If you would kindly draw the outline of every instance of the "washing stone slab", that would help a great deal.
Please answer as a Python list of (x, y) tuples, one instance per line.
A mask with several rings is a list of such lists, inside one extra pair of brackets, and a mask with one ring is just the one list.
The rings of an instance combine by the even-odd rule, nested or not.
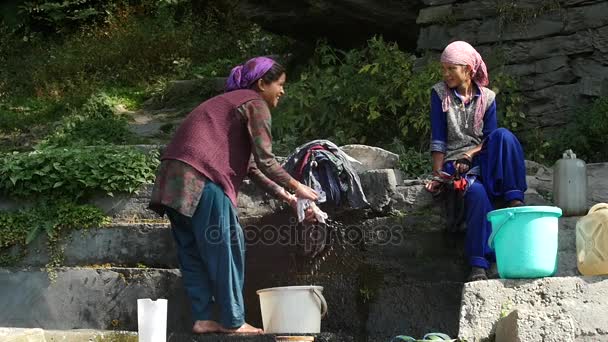
[(459, 336), (473, 342), (485, 341), (495, 335), (498, 321), (516, 310), (535, 312), (544, 317), (562, 317), (572, 321), (574, 326), (575, 341), (608, 341), (608, 277), (550, 277), (537, 279), (507, 279), (471, 282), (464, 285), (460, 315)]

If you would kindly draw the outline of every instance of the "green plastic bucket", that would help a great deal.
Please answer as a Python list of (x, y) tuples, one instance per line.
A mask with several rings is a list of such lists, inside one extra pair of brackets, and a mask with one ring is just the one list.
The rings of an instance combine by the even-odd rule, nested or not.
[(518, 207), (495, 210), (488, 213), (487, 218), (492, 224), (492, 233), (488, 241), (490, 247), (494, 249), (496, 254), (498, 272), (501, 278), (535, 278), (551, 276), (557, 271), (558, 232), (558, 218), (562, 215), (562, 211), (559, 207), (547, 206), (522, 206)]

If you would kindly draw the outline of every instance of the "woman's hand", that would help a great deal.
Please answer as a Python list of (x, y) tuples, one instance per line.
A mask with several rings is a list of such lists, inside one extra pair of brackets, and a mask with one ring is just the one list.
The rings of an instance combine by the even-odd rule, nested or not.
[[(304, 221), (309, 223), (313, 223), (316, 222), (316, 218), (314, 214), (313, 209), (310, 207), (305, 210), (305, 217)], [(288, 198), (287, 202), (293, 209), (297, 217), (297, 199), (296, 195), (288, 194)]]
[(467, 173), (470, 170), (472, 162), (472, 156), (468, 153), (463, 153), (463, 155), (455, 162), (454, 166), (457, 172), (462, 175)]
[(295, 195), (297, 198), (308, 199), (314, 201), (318, 200), (318, 196), (316, 192), (311, 188), (301, 183), (300, 182), (295, 190)]
[(436, 180), (429, 180), (425, 185), (426, 190), (432, 193), (434, 193), (438, 191), (442, 183)]

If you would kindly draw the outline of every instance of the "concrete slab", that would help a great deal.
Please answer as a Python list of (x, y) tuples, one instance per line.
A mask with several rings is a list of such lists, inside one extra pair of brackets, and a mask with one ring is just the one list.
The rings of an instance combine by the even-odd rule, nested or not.
[(168, 330), (173, 331), (187, 331), (191, 328), (189, 311), (179, 272), (175, 270), (147, 269), (75, 269), (66, 268), (57, 270), (57, 280), (51, 284), (45, 271), (37, 269), (0, 269), (0, 308), (0, 325), (12, 327), (38, 327), (46, 329), (116, 329), (137, 330), (137, 310), (136, 299), (141, 298), (167, 298), (169, 302), (168, 313)]
[(505, 317), (514, 310), (524, 310), (533, 311), (544, 317), (571, 317), (574, 326), (575, 341), (608, 341), (608, 277), (557, 277), (553, 278), (496, 280), (465, 283), (463, 291), (460, 317), (459, 336), (473, 342), (486, 341), (493, 338), (496, 332), (496, 324), (501, 317)]

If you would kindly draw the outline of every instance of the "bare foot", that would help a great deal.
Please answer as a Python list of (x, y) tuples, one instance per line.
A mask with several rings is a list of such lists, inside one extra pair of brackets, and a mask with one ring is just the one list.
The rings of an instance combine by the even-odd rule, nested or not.
[(237, 328), (223, 328), (222, 326), (222, 331), (223, 333), (242, 334), (262, 334), (264, 330), (257, 328), (256, 328), (246, 323), (244, 323), (241, 327)]
[(194, 325), (192, 329), (193, 333), (199, 334), (214, 333), (218, 333), (223, 332), (222, 330), (222, 326), (218, 323), (214, 321), (210, 320), (197, 320)]

